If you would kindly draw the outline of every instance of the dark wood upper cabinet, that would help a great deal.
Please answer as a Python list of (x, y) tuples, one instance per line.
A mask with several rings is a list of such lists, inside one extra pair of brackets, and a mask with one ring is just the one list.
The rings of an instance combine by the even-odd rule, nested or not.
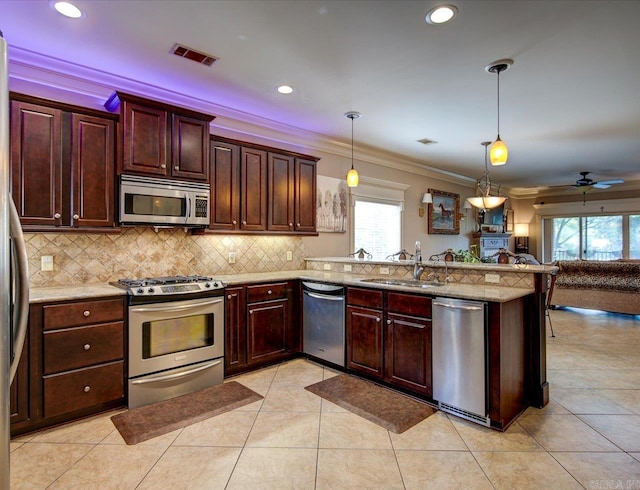
[(114, 121), (80, 114), (72, 114), (72, 151), (71, 166), (73, 195), (72, 206), (72, 222), (73, 226), (94, 227), (112, 226), (114, 222), (114, 155), (115, 125)]
[(299, 232), (316, 233), (316, 195), (317, 191), (316, 178), (316, 161), (300, 158), (296, 158), (295, 165), (295, 204), (294, 208), (295, 214), (295, 231)]
[(25, 230), (47, 231), (65, 227), (99, 228), (114, 227), (114, 189), (115, 127), (117, 116), (18, 94), (11, 94), (11, 183), (12, 195)]
[(62, 193), (63, 189), (62, 166), (62, 140), (63, 110), (21, 101), (11, 100), (11, 111), (10, 137), (11, 145), (11, 187), (12, 195), (23, 225), (33, 225), (62, 226)]
[(211, 173), (210, 172), (211, 190), (210, 223), (210, 230), (235, 231), (239, 229), (240, 216), (240, 149), (238, 145), (211, 140), (210, 145)]
[(267, 229), (267, 155), (265, 151), (244, 147), (241, 150), (241, 224), (240, 229), (244, 231), (263, 231)]
[(151, 107), (126, 100), (124, 99), (122, 107), (123, 153), (122, 166), (122, 172), (135, 172), (160, 176), (165, 176), (169, 175), (167, 167), (167, 120), (168, 114), (166, 110)]
[(269, 193), (268, 220), (267, 229), (271, 231), (276, 231), (289, 232), (294, 230), (294, 186), (295, 182), (294, 171), (294, 158), (290, 156), (272, 153), (268, 153), (268, 195)]
[(209, 182), (209, 122), (215, 118), (209, 115), (116, 91), (104, 104), (109, 111), (119, 111), (121, 116), (122, 140), (122, 150), (118, 173), (133, 173), (143, 175)]

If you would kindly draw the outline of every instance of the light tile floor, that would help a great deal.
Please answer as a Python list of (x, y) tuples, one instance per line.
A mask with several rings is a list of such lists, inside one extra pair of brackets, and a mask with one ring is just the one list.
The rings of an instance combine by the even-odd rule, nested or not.
[(551, 403), (542, 410), (530, 408), (503, 434), (439, 412), (402, 434), (394, 434), (308, 392), (302, 387), (337, 374), (333, 371), (302, 359), (234, 378), (264, 396), (263, 400), (135, 446), (126, 446), (109, 419), (114, 411), (55, 429), (16, 438), (11, 444), (11, 489), (154, 489), (158, 488), (187, 489), (328, 489), (461, 488), (470, 489), (535, 488), (640, 489), (640, 317), (573, 310), (551, 311), (556, 337), (547, 339)]

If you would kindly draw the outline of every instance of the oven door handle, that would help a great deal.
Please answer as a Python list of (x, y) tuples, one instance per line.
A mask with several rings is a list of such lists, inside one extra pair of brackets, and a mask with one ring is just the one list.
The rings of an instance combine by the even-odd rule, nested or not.
[(137, 306), (133, 307), (130, 307), (130, 311), (137, 312), (163, 312), (180, 311), (197, 307), (217, 304), (223, 302), (223, 299), (215, 299), (217, 300), (195, 303), (191, 303), (186, 305), (172, 306), (151, 306), (141, 307)]
[(222, 360), (218, 360), (213, 362), (190, 370), (168, 375), (156, 376), (154, 377), (131, 381), (131, 384), (136, 385), (158, 382), (175, 380), (213, 367), (221, 364)]

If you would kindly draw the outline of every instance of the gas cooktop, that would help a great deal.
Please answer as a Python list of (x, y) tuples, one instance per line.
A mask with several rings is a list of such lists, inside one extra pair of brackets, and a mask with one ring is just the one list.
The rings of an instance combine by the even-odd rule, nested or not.
[(154, 277), (135, 279), (122, 279), (112, 284), (127, 290), (128, 294), (134, 296), (148, 296), (193, 295), (204, 292), (211, 291), (222, 290), (225, 286), (222, 281), (206, 276), (192, 275), (190, 276), (176, 276)]

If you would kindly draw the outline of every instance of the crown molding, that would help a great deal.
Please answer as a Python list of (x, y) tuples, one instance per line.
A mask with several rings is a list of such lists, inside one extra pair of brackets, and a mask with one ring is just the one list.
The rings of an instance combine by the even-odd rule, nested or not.
[[(9, 79), (25, 83), (30, 87), (31, 95), (40, 96), (53, 90), (63, 92), (70, 103), (83, 99), (91, 99), (94, 107), (101, 107), (116, 88), (121, 91), (217, 116), (210, 126), (212, 133), (224, 132), (226, 136), (241, 139), (248, 137), (264, 140), (271, 146), (283, 145), (303, 152), (318, 151), (349, 159), (352, 147), (351, 143), (297, 127), (241, 111), (200, 98), (169, 90), (162, 87), (55, 58), (14, 46), (9, 52)], [(359, 161), (407, 172), (467, 187), (475, 187), (476, 180), (472, 178), (430, 166), (391, 152), (362, 145), (354, 145)]]

